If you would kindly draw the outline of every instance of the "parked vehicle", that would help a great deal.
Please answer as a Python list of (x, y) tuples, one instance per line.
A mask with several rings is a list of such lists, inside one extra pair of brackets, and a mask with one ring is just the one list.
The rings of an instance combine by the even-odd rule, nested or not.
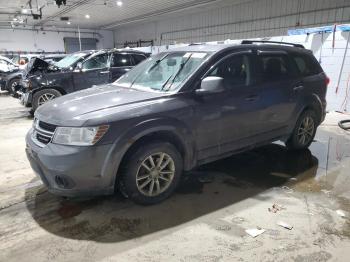
[(85, 90), (62, 97), (44, 105), (36, 111), (33, 127), (26, 136), (26, 152), (32, 167), (52, 193), (64, 196), (111, 194), (118, 188), (134, 201), (143, 204), (154, 204), (170, 196), (176, 188), (183, 170), (190, 170), (197, 166), (278, 140), (283, 140), (290, 149), (306, 149), (312, 142), (317, 128), (324, 119), (326, 104), (326, 90), (329, 80), (311, 52), (298, 45), (283, 43), (258, 44), (250, 41), (243, 41), (241, 45), (192, 46), (171, 50), (152, 57), (134, 68), (114, 83)]
[(114, 50), (104, 50), (96, 52), (90, 55), (88, 52), (79, 52), (66, 57), (60, 61), (51, 66), (46, 62), (40, 59), (36, 59), (24, 81), (24, 86), (28, 88), (22, 97), (22, 103), (26, 106), (31, 106), (33, 111), (46, 102), (60, 96), (80, 90), (92, 87), (94, 85), (109, 83), (114, 81), (148, 56), (147, 54), (141, 52), (128, 49), (124, 50), (112, 49)]
[(15, 93), (14, 92), (20, 81), (21, 76), (22, 72), (17, 65), (12, 62), (11, 60), (6, 57), (2, 56), (0, 56), (0, 89), (3, 90), (7, 90), (11, 93)]

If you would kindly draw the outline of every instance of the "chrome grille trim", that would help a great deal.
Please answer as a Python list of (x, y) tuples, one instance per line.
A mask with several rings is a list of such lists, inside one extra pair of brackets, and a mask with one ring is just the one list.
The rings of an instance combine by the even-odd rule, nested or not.
[[(54, 134), (55, 133), (47, 130), (45, 130), (39, 126), (39, 124), (40, 120), (36, 119), (34, 119), (33, 129), (32, 134), (31, 136), (34, 143), (40, 147), (44, 147), (49, 143), (50, 143), (53, 137)], [(43, 142), (38, 139), (39, 136), (46, 138), (47, 138), (48, 142), (46, 143)]]

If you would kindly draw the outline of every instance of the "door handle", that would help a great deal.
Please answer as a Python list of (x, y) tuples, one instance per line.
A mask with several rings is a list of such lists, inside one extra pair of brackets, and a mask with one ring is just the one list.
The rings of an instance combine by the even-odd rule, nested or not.
[(259, 99), (259, 96), (257, 95), (251, 95), (247, 97), (246, 96), (245, 100), (250, 102), (255, 101)]
[(296, 92), (301, 90), (305, 87), (302, 85), (298, 85), (294, 87), (293, 90), (294, 91)]
[(100, 74), (109, 74), (109, 71), (101, 71)]

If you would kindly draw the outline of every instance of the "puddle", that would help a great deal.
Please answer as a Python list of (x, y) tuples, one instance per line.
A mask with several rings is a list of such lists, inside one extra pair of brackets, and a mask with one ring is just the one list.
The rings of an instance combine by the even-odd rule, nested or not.
[(199, 177), (190, 173), (185, 175), (184, 175), (181, 180), (177, 189), (176, 188), (176, 193), (183, 194), (202, 194), (203, 192), (203, 188), (205, 183), (199, 181)]
[(64, 219), (70, 218), (79, 215), (82, 211), (82, 210), (80, 206), (78, 204), (69, 202), (63, 202), (61, 205), (61, 206), (57, 211), (60, 216)]

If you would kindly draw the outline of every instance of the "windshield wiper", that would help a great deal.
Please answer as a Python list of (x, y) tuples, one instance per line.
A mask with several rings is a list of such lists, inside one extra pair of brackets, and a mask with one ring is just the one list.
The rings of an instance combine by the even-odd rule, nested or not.
[[(171, 78), (173, 77), (172, 81), (167, 89), (167, 90), (171, 90), (170, 89), (174, 82), (177, 77), (183, 69), (186, 64), (190, 59), (191, 58), (193, 53), (191, 53), (186, 60), (181, 63), (179, 68), (176, 73), (171, 75), (165, 82), (162, 86), (161, 91), (163, 91), (165, 87)], [(173, 76), (174, 74), (174, 78)]]
[[(148, 73), (152, 71), (159, 63), (169, 55), (169, 53), (166, 54), (159, 59), (155, 61), (153, 65), (148, 69)], [(144, 72), (140, 72), (134, 79), (131, 83), (132, 84), (128, 87), (131, 88), (138, 79)]]

